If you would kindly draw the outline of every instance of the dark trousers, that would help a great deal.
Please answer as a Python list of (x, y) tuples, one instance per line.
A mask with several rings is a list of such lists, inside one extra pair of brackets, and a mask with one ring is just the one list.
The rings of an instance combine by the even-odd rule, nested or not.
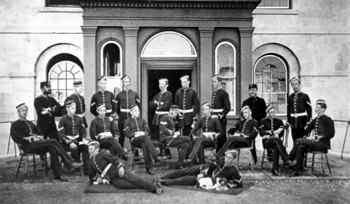
[(273, 164), (272, 169), (278, 169), (279, 167), (279, 157), (281, 154), (281, 157), (284, 163), (289, 159), (288, 152), (287, 154), (285, 146), (283, 146), (283, 143), (281, 139), (277, 138), (272, 138), (268, 139), (263, 139), (263, 147), (266, 148), (272, 148), (274, 149), (273, 158)]
[(170, 138), (165, 138), (162, 142), (162, 146), (165, 147), (177, 147), (179, 152), (178, 155), (179, 153), (178, 163), (181, 164), (185, 161), (183, 160), (186, 159), (188, 151), (190, 144), (190, 138), (187, 136), (179, 136), (175, 138), (169, 137)]
[(49, 140), (45, 140), (34, 142), (34, 147), (28, 151), (25, 151), (26, 147), (22, 146), (23, 151), (27, 153), (34, 153), (43, 154), (47, 152), (49, 152), (50, 156), (50, 165), (53, 172), (55, 178), (59, 178), (62, 175), (58, 157), (60, 154), (63, 161), (67, 167), (71, 167), (71, 162), (72, 164), (73, 160), (66, 152), (58, 141), (54, 139), (47, 139)]
[(221, 128), (222, 126), (223, 133), (217, 140), (217, 146), (216, 151), (219, 151), (223, 145), (224, 145), (227, 140), (226, 135), (226, 128), (227, 122), (222, 122), (224, 121), (220, 120)]
[(164, 149), (164, 151), (161, 144), (160, 137), (159, 126), (157, 125), (158, 126), (154, 126), (155, 130), (156, 138), (157, 138), (160, 149), (160, 154), (163, 154), (163, 150), (166, 156), (171, 155), (170, 150), (168, 149)]
[(81, 162), (80, 155), (81, 154), (82, 154), (83, 162), (83, 166), (84, 172), (88, 173), (89, 171), (89, 155), (88, 146), (84, 144), (82, 144), (74, 143), (78, 146), (77, 147), (72, 149), (69, 145), (65, 144), (63, 144), (67, 150), (68, 149), (70, 150), (71, 156), (74, 160), (74, 161), (79, 163)]
[(122, 189), (133, 189), (142, 188), (148, 190), (146, 191), (154, 192), (156, 189), (156, 185), (141, 178), (133, 174), (129, 171), (125, 169), (123, 177), (119, 178), (118, 173), (115, 174), (115, 178), (112, 179), (111, 183), (116, 187)]
[(227, 141), (225, 143), (216, 154), (216, 155), (218, 158), (222, 156), (226, 151), (229, 148), (236, 149), (234, 148), (244, 147), (248, 147), (252, 144), (249, 143), (249, 141), (242, 137), (238, 136), (232, 136), (234, 137), (229, 137)]
[(43, 128), (39, 130), (43, 133), (44, 137), (44, 139), (50, 138), (48, 139), (54, 139), (58, 140), (58, 132), (56, 126), (51, 126), (53, 127)]
[(140, 147), (142, 148), (145, 161), (145, 166), (146, 168), (150, 168), (152, 165), (151, 156), (155, 161), (159, 154), (153, 145), (149, 137), (147, 136), (141, 136), (137, 137), (134, 137), (131, 141), (131, 145), (134, 147)]
[(102, 148), (109, 148), (111, 154), (115, 155), (119, 155), (120, 158), (124, 158), (123, 157), (125, 153), (123, 148), (116, 138), (112, 137), (108, 137), (108, 138), (101, 139), (99, 140), (101, 149)]
[(122, 148), (123, 147), (124, 147), (125, 136), (124, 133), (123, 128), (124, 130), (124, 120), (122, 124), (119, 120), (118, 122), (119, 136), (119, 142)]
[(197, 180), (197, 175), (200, 174), (201, 171), (209, 167), (209, 165), (207, 164), (203, 164), (201, 165), (197, 165), (184, 169), (177, 170), (161, 177), (161, 183), (165, 185), (195, 185)]
[(327, 146), (326, 148), (323, 143), (317, 142), (313, 141), (315, 140), (303, 139), (302, 138), (295, 141), (295, 144), (292, 149), (289, 156), (291, 160), (296, 160), (297, 162), (298, 163), (294, 166), (294, 170), (300, 172), (302, 171), (304, 162), (304, 154), (308, 151), (322, 151), (327, 150)]
[(185, 125), (183, 128), (182, 132), (183, 136), (189, 136), (191, 131), (192, 130), (191, 125)]
[(291, 131), (293, 142), (295, 146), (295, 141), (300, 138), (303, 138), (304, 128), (298, 129), (293, 129), (292, 127)]
[(204, 150), (207, 147), (214, 147), (215, 149), (216, 142), (213, 140), (209, 139), (205, 137), (198, 137), (195, 141), (193, 148), (189, 156), (188, 157), (193, 160), (197, 153), (198, 153), (199, 161), (202, 165), (203, 164), (205, 163)]

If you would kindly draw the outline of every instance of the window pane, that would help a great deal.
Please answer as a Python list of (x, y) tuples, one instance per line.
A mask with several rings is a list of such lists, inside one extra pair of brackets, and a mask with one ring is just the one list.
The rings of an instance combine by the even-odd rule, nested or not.
[(290, 0), (262, 0), (260, 4), (257, 6), (261, 8), (261, 7), (265, 7), (280, 8), (289, 8), (290, 2), (289, 4)]
[(79, 5), (79, 0), (47, 0), (47, 5)]
[(120, 76), (121, 74), (121, 52), (118, 46), (119, 45), (117, 45), (113, 43), (109, 43), (104, 47), (103, 54), (103, 59), (104, 71), (107, 76)]

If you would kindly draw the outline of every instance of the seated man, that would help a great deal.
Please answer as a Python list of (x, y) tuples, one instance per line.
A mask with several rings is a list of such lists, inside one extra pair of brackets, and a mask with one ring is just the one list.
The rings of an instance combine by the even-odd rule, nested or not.
[(152, 143), (150, 139), (150, 132), (149, 127), (144, 119), (140, 118), (139, 119), (140, 111), (137, 105), (136, 104), (130, 107), (131, 118), (127, 119), (124, 124), (124, 130), (123, 130), (126, 137), (130, 139), (131, 146), (134, 147), (141, 147), (142, 149), (145, 161), (145, 165), (147, 173), (153, 175), (154, 173), (154, 169), (152, 168), (152, 164), (151, 157), (157, 162), (158, 162), (165, 159), (160, 156), (159, 157), (159, 153), (155, 148)]
[(272, 148), (274, 149), (273, 154), (273, 158), (272, 175), (277, 176), (279, 175), (278, 168), (279, 170), (279, 155), (281, 155), (283, 162), (284, 160), (285, 165), (289, 166), (293, 164), (288, 159), (288, 154), (286, 151), (285, 145), (284, 147), (281, 138), (284, 134), (284, 129), (285, 127), (282, 120), (276, 118), (276, 109), (272, 105), (268, 105), (266, 109), (267, 115), (269, 116), (261, 120), (261, 125), (259, 129), (260, 131), (260, 135), (262, 138), (263, 147), (266, 149), (268, 148)]
[[(248, 106), (244, 106), (241, 111), (242, 116), (243, 120), (236, 123), (233, 128), (231, 128), (228, 132), (229, 137), (228, 138), (226, 142), (223, 146), (216, 154), (217, 157), (219, 157), (229, 148), (233, 148), (233, 149), (241, 147), (250, 147), (255, 140), (257, 136), (258, 132), (258, 122), (254, 119), (252, 118), (251, 114), (251, 110)], [(255, 149), (252, 152), (255, 162), (257, 161)], [(238, 129), (239, 133), (235, 133)]]
[(290, 174), (293, 176), (297, 176), (301, 175), (302, 167), (303, 169), (303, 164), (304, 154), (308, 151), (324, 151), (330, 148), (330, 142), (331, 138), (333, 138), (335, 134), (334, 123), (332, 119), (326, 115), (324, 113), (327, 108), (326, 101), (321, 99), (316, 101), (315, 112), (318, 116), (310, 122), (305, 128), (304, 135), (309, 134), (313, 129), (315, 132), (314, 136), (306, 136), (303, 138), (297, 139), (294, 146), (290, 153), (290, 159), (297, 163), (294, 167), (294, 171)]
[(194, 128), (192, 131), (193, 136), (196, 137), (196, 132), (201, 128), (202, 128), (203, 134), (202, 136), (195, 139), (195, 143), (187, 161), (188, 162), (192, 162), (197, 153), (198, 153), (199, 161), (200, 165), (205, 163), (204, 150), (207, 147), (211, 147), (215, 148), (216, 146), (216, 139), (222, 136), (223, 135), (223, 131), (221, 127), (219, 119), (216, 117), (212, 117), (211, 115), (211, 111), (210, 104), (206, 102), (202, 104), (201, 108), (204, 116), (201, 120), (196, 123)]
[(106, 111), (106, 109), (105, 104), (103, 104), (97, 107), (97, 109), (98, 117), (91, 121), (90, 128), (90, 135), (91, 139), (98, 141), (100, 144), (101, 148), (109, 148), (111, 154), (116, 155), (118, 154), (122, 159), (126, 160), (127, 158), (127, 154), (124, 150), (123, 148), (118, 141), (118, 138), (114, 137), (114, 133), (113, 126), (109, 120), (109, 118), (105, 117)]
[(223, 179), (226, 180), (229, 188), (238, 188), (242, 187), (242, 179), (236, 166), (234, 166), (234, 160), (236, 157), (236, 153), (233, 151), (229, 151), (225, 153), (225, 156), (220, 158), (216, 161), (210, 164), (206, 164), (196, 165), (185, 169), (177, 170), (173, 172), (163, 176), (158, 179), (161, 184), (166, 185), (195, 185), (199, 179), (206, 177), (212, 178), (213, 184), (219, 180)]
[(101, 183), (103, 181), (108, 184), (112, 179), (116, 179), (118, 178), (122, 180), (113, 182), (112, 183), (117, 187), (122, 189), (124, 184), (126, 188), (133, 186), (143, 188), (151, 192), (159, 194), (163, 192), (162, 186), (158, 183), (153, 184), (144, 180), (141, 178), (136, 176), (132, 173), (124, 168), (123, 162), (117, 157), (110, 154), (105, 151), (99, 151), (99, 143), (93, 140), (88, 143), (89, 147), (89, 153), (91, 158), (90, 161), (90, 170), (89, 177), (91, 182), (96, 185)]
[(182, 125), (179, 121), (179, 116), (178, 118), (179, 110), (179, 109), (177, 105), (170, 105), (170, 110), (168, 115), (164, 115), (160, 120), (160, 142), (163, 147), (177, 147), (179, 150), (179, 156), (177, 164), (177, 168), (181, 168), (184, 164), (184, 159), (186, 159), (187, 154), (189, 146), (190, 146), (190, 138), (187, 136), (181, 136)]
[(28, 111), (28, 108), (26, 104), (22, 103), (16, 107), (17, 111), (18, 111), (19, 119), (11, 124), (11, 128), (10, 133), (13, 140), (19, 147), (24, 153), (31, 153), (44, 154), (49, 151), (50, 157), (50, 165), (56, 180), (65, 181), (69, 179), (62, 175), (58, 157), (59, 154), (67, 168), (80, 168), (82, 165), (82, 163), (76, 163), (66, 152), (57, 140), (53, 139), (43, 140), (40, 132), (36, 126), (30, 121), (26, 119)]
[(76, 103), (72, 100), (70, 100), (65, 103), (67, 111), (67, 115), (63, 116), (59, 121), (58, 130), (60, 140), (64, 148), (68, 151), (70, 151), (72, 157), (76, 162), (80, 162), (80, 153), (82, 153), (83, 161), (83, 165), (84, 175), (88, 175), (89, 167), (89, 156), (88, 149), (87, 145), (83, 143), (83, 140), (86, 136), (86, 130), (83, 124), (83, 119), (75, 114), (76, 108)]

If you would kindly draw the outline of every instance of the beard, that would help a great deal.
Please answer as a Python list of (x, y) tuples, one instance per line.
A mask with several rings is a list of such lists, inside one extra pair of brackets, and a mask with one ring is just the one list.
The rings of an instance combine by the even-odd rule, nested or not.
[(51, 90), (46, 90), (45, 89), (44, 94), (50, 95), (48, 94), (51, 94)]

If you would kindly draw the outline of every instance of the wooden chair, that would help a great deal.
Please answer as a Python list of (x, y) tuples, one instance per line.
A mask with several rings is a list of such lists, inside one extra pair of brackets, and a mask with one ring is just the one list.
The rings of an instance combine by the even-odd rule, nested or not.
[[(331, 171), (331, 169), (327, 155), (328, 154), (328, 150), (323, 150), (325, 151), (309, 151), (306, 153), (304, 159), (306, 164), (307, 160), (307, 154), (312, 154), (312, 159), (308, 161), (311, 161), (311, 172), (313, 172), (314, 168), (314, 164), (316, 163), (321, 164), (322, 171), (324, 178), (325, 176), (325, 170), (324, 165), (325, 167), (325, 160), (330, 174), (330, 175), (332, 174)], [(320, 162), (316, 162), (315, 159), (315, 155), (320, 155), (321, 157), (320, 156), (321, 161)]]
[[(34, 174), (35, 176), (37, 170), (44, 170), (45, 172), (46, 177), (47, 175), (48, 168), (47, 165), (47, 161), (46, 152), (45, 154), (29, 153), (25, 153), (21, 150), (19, 146), (18, 145), (20, 151), (19, 156), (20, 154), (20, 158), (16, 173), (16, 178), (17, 178), (21, 168), (24, 167), (24, 169), (25, 179), (27, 176), (28, 170), (31, 166), (33, 168)], [(36, 161), (36, 156), (39, 156), (40, 161), (38, 164)]]
[(252, 172), (254, 169), (254, 161), (253, 156), (251, 151), (254, 149), (255, 140), (253, 140), (250, 147), (243, 147), (235, 148), (236, 151), (237, 149), (237, 166), (239, 165), (240, 153), (243, 149), (243, 151), (247, 151), (248, 149), (249, 155), (249, 156), (251, 167)]
[[(132, 154), (129, 154), (129, 157), (131, 169), (134, 169), (136, 163), (137, 164), (143, 164), (144, 162), (140, 160), (143, 159), (144, 159), (142, 155), (141, 157), (141, 152), (143, 156), (143, 152), (141, 147), (135, 147), (131, 146), (131, 150)], [(139, 152), (139, 156), (135, 157), (136, 150), (137, 151)], [(135, 159), (137, 159), (139, 160), (135, 162)]]

